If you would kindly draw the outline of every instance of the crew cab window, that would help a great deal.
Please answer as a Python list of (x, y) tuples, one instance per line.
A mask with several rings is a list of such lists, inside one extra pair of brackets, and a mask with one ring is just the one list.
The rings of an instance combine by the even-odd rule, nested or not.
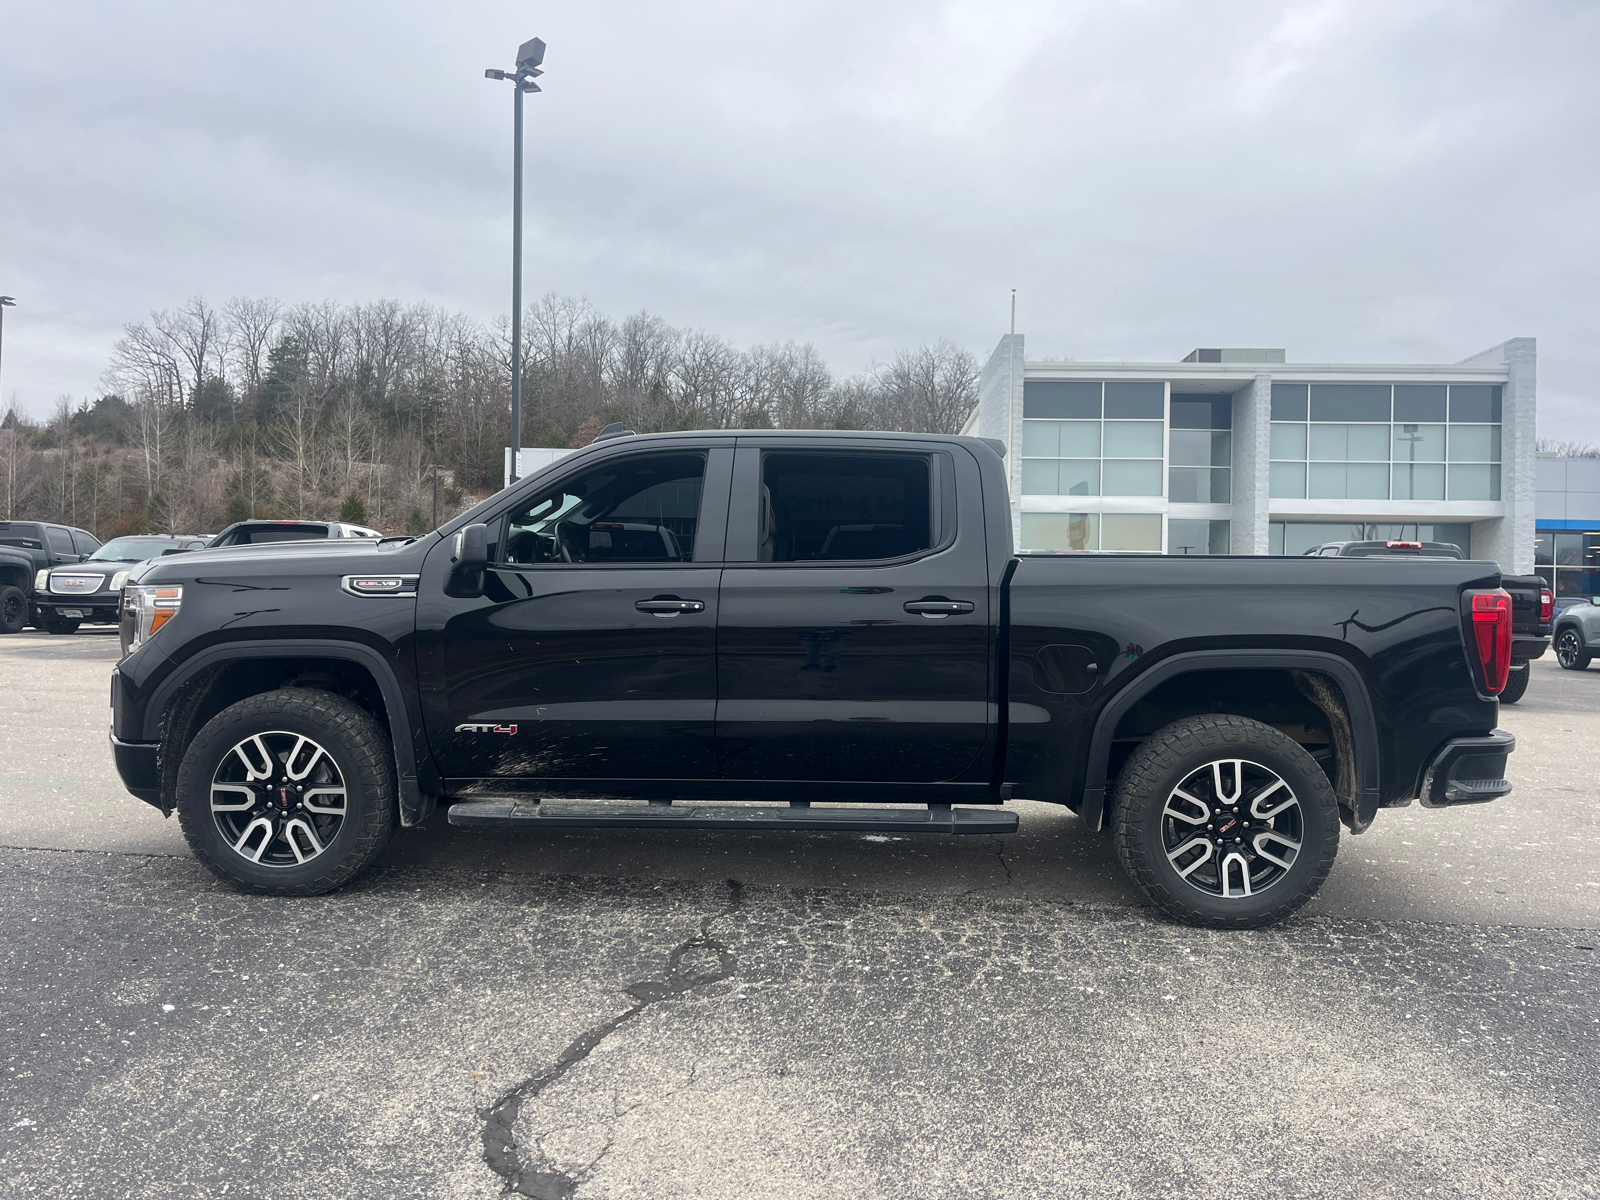
[(75, 554), (70, 533), (64, 528), (52, 526), (47, 526), (46, 531), (49, 547), (52, 553), (70, 555)]
[(100, 548), (101, 543), (91, 535), (81, 530), (73, 530), (72, 536), (77, 552), (81, 555), (90, 555)]
[(653, 454), (616, 458), (590, 471), (569, 477), (508, 518), (504, 537), (491, 551), (492, 558), (510, 564), (568, 563), (575, 564), (671, 563), (692, 561), (706, 461), (703, 454)]
[(852, 561), (894, 558), (932, 548), (930, 462), (924, 454), (863, 454), (803, 451), (765, 453), (762, 463), (758, 560), (767, 562)]

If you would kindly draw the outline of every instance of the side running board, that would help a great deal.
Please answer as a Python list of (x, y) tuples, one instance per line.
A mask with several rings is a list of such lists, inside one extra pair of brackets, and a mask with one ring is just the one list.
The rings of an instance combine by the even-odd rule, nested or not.
[(935, 804), (919, 810), (863, 807), (815, 808), (806, 805), (756, 806), (737, 804), (696, 804), (592, 802), (555, 802), (531, 800), (490, 800), (454, 803), (447, 812), (451, 825), (485, 827), (559, 827), (817, 830), (926, 832), (956, 834), (1004, 834), (1018, 830), (1018, 814), (1004, 809), (964, 808)]

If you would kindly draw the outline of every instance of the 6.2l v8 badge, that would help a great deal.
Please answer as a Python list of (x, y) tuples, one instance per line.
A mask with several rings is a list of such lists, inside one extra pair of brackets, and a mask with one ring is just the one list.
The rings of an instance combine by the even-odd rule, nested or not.
[(455, 726), (455, 733), (486, 733), (515, 734), (518, 728), (516, 724), (503, 725), (495, 724), (481, 724), (468, 723)]

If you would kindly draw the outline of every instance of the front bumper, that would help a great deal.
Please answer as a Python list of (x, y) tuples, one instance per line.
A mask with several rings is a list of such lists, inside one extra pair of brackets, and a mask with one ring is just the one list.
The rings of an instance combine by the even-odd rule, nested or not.
[(1515, 736), (1504, 730), (1495, 730), (1487, 736), (1452, 739), (1441, 748), (1425, 771), (1420, 798), (1423, 807), (1434, 808), (1486, 802), (1510, 793), (1513, 785), (1504, 777), (1507, 756), (1515, 749)]
[(80, 596), (40, 593), (35, 596), (34, 605), (40, 617), (69, 619), (102, 623), (116, 623), (121, 619), (122, 595), (119, 591), (97, 593)]
[(116, 767), (126, 789), (136, 797), (157, 807), (161, 807), (158, 743), (132, 743), (120, 741), (113, 734), (110, 738)]

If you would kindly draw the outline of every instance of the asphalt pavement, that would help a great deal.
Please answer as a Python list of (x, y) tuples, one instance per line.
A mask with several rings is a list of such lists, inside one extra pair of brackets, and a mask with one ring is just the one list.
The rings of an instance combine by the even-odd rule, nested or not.
[(1538, 660), (1526, 700), (1501, 715), (1518, 739), (1511, 798), (1470, 810), (1386, 810), (1368, 834), (1346, 838), (1323, 894), (1287, 925), (1246, 934), (1202, 932), (1156, 920), (1121, 879), (1109, 843), (1055, 808), (1020, 803), (1021, 831), (1006, 837), (612, 831), (401, 830), (377, 872), (334, 896), (290, 901), (240, 896), (190, 859), (176, 824), (120, 790), (105, 742), (107, 682), (116, 636), (84, 629), (68, 638), (30, 632), (0, 639), (0, 1058), (0, 1196), (81, 1197), (579, 1197), (1596, 1197), (1600, 859), (1596, 857), (1595, 766), (1600, 748), (1600, 667), (1575, 675)]

